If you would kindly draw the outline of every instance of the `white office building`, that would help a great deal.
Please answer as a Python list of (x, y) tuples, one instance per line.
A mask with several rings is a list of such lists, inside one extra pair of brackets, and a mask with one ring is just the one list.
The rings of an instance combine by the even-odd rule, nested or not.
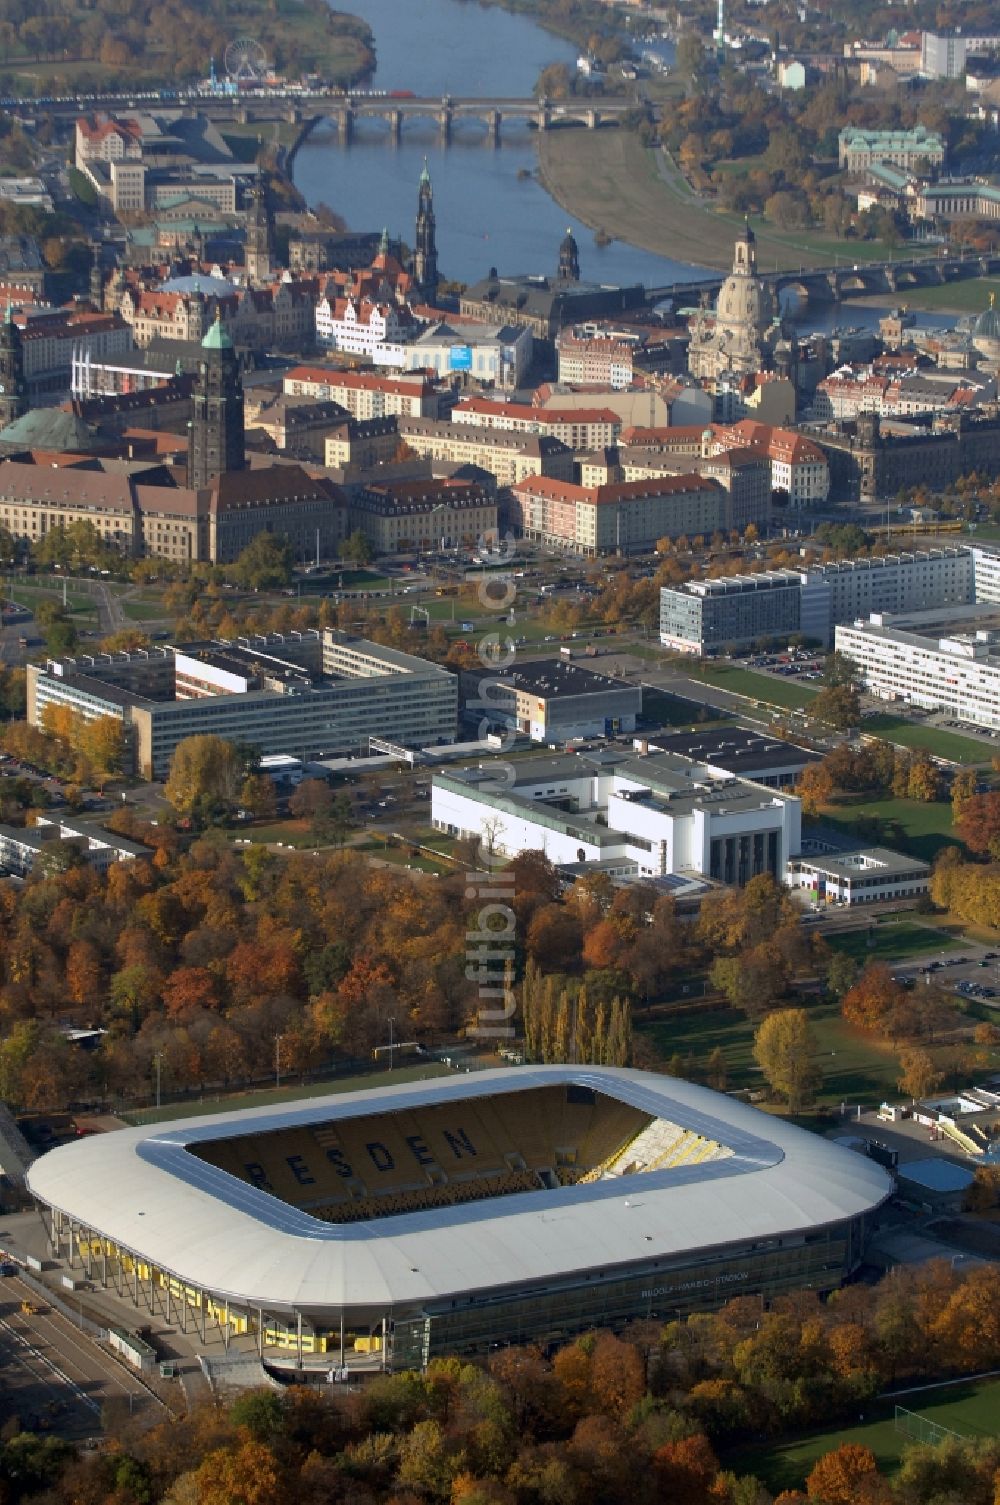
[(941, 712), (989, 731), (1000, 730), (1000, 633), (980, 630), (973, 635), (957, 635), (939, 640), (895, 628), (877, 614), (867, 621), (837, 627), (836, 648), (856, 663), (864, 689), (873, 696)]
[(1000, 604), (1000, 547), (975, 543), (969, 547), (973, 562), (974, 596), (975, 603), (993, 603)]
[(542, 850), (556, 866), (599, 862), (604, 870), (623, 876), (659, 877), (678, 874), (705, 877), (740, 886), (764, 872), (783, 882), (790, 860), (800, 849), (801, 807), (798, 798), (731, 775), (723, 770), (666, 753), (641, 757), (609, 750), (599, 753), (548, 757), (517, 763), (513, 783), (504, 776), (510, 765), (483, 764), (434, 774), (432, 789), (432, 821), (435, 829), (453, 836), (479, 838), (492, 854), (514, 856), (529, 850)]
[(840, 904), (852, 906), (917, 897), (928, 892), (930, 869), (927, 863), (886, 848), (843, 849), (818, 839), (804, 839), (802, 852), (791, 860), (786, 880), (790, 888), (801, 891), (816, 904)]

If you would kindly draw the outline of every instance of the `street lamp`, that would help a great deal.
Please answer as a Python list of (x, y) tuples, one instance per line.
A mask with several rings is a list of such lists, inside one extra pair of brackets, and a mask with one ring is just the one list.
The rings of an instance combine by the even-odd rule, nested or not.
[(280, 1089), (281, 1079), (280, 1074), (281, 1070), (280, 1053), (280, 1047), (283, 1036), (280, 1033), (275, 1036), (275, 1067), (276, 1089)]

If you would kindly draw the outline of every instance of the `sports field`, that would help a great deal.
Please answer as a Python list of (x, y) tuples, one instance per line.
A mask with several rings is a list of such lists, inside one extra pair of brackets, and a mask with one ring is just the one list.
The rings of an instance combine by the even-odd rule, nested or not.
[(1000, 1380), (967, 1381), (876, 1402), (865, 1407), (865, 1419), (852, 1426), (816, 1433), (795, 1441), (767, 1447), (745, 1448), (722, 1459), (726, 1467), (740, 1473), (753, 1473), (773, 1491), (800, 1489), (816, 1461), (825, 1453), (850, 1442), (871, 1448), (882, 1470), (890, 1474), (898, 1467), (903, 1449), (913, 1440), (894, 1426), (895, 1405), (899, 1404), (940, 1425), (967, 1436), (997, 1436), (1000, 1431)]

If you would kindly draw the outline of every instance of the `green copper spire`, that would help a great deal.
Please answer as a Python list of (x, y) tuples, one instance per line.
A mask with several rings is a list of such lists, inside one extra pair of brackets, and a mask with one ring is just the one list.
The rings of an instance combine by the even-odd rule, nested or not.
[(426, 155), (423, 161), (423, 166), (419, 181), (421, 186), (430, 186), (431, 182)]
[(387, 227), (384, 227), (382, 232), (379, 250), (379, 254), (383, 256), (388, 256), (390, 249), (389, 233)]
[(233, 348), (232, 341), (221, 321), (221, 310), (217, 305), (214, 321), (202, 341), (202, 348), (220, 350)]

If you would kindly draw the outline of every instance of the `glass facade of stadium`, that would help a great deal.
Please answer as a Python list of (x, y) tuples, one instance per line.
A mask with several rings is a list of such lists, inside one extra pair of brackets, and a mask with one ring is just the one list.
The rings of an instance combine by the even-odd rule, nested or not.
[(878, 1209), (823, 1228), (652, 1260), (642, 1267), (591, 1270), (536, 1284), (461, 1294), (405, 1309), (283, 1312), (228, 1300), (224, 1294), (198, 1289), (157, 1266), (151, 1255), (122, 1249), (100, 1234), (43, 1207), (53, 1254), (143, 1313), (178, 1325), (182, 1332), (256, 1348), (264, 1363), (287, 1374), (299, 1368), (325, 1373), (332, 1365), (361, 1370), (419, 1368), (432, 1357), (450, 1353), (478, 1353), (509, 1343), (555, 1344), (597, 1327), (620, 1327), (635, 1319), (669, 1320), (692, 1311), (720, 1306), (736, 1295), (758, 1297), (764, 1305), (782, 1293), (806, 1287), (823, 1293), (839, 1286), (859, 1265)]

